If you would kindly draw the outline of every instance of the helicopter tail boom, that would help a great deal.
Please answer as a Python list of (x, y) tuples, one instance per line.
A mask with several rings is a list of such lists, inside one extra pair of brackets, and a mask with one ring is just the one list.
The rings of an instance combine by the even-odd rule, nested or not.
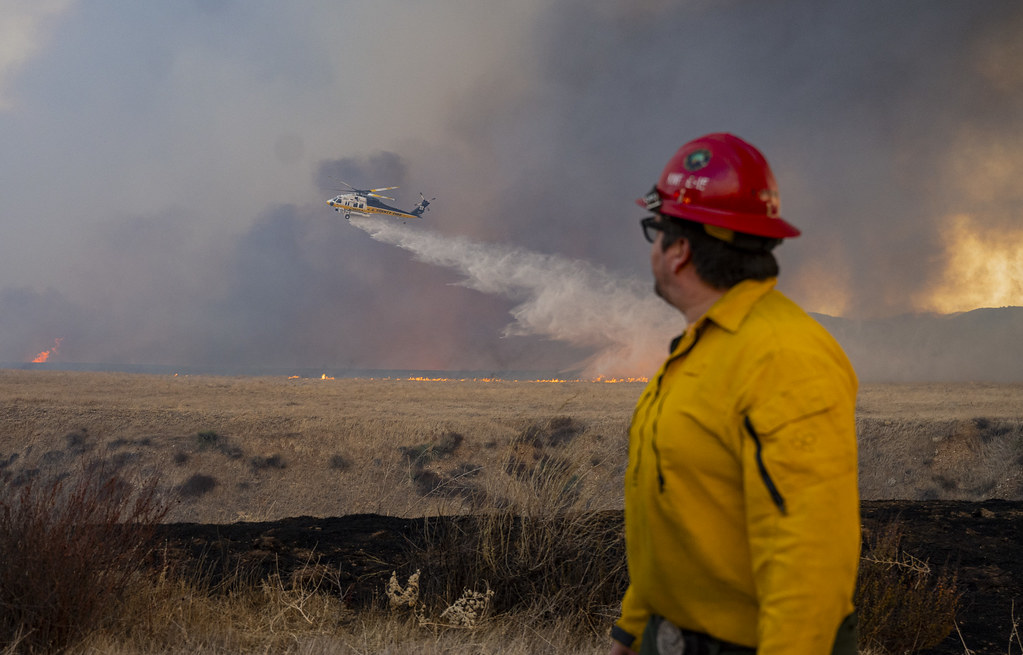
[(418, 204), (414, 208), (409, 211), (410, 214), (417, 217), (422, 217), (422, 215), (428, 208), (432, 201), (437, 198), (432, 198), (429, 200), (426, 199), (424, 195), (420, 192), (420, 199)]

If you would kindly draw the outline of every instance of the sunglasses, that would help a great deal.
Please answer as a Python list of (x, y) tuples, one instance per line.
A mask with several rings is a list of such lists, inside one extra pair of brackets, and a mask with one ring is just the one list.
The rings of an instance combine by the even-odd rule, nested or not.
[(673, 226), (669, 223), (663, 220), (659, 220), (654, 216), (650, 216), (640, 220), (645, 239), (650, 243), (656, 242), (657, 232), (667, 232), (671, 231)]

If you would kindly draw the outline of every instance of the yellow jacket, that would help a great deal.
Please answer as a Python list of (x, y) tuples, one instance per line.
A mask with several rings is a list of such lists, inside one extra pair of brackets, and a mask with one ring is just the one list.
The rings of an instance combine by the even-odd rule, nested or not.
[(774, 288), (776, 279), (745, 281), (730, 289), (706, 314), (688, 328), (638, 402), (632, 421), (625, 485), (626, 544), (630, 583), (612, 636), (636, 649), (650, 613), (660, 615), (681, 627), (741, 645), (757, 648), (758, 655), (830, 653), (840, 622), (851, 613), (859, 556), (860, 534), (856, 439), (854, 419), (857, 377), (838, 343), (813, 319)]

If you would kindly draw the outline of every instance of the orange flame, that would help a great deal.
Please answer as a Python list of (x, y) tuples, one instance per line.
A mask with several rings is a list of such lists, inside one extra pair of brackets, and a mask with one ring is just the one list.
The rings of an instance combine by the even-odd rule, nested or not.
[(1023, 229), (1015, 228), (987, 229), (971, 215), (960, 214), (947, 217), (942, 231), (946, 241), (946, 261), (943, 280), (933, 288), (915, 298), (915, 304), (919, 309), (944, 313), (966, 311), (983, 307), (994, 307), (1023, 304)]
[(597, 382), (612, 384), (616, 383), (649, 382), (649, 379), (645, 377), (626, 377), (620, 378), (599, 376), (592, 381)]
[[(598, 377), (586, 380), (560, 379), (556, 378), (527, 380), (522, 380), (522, 382), (533, 384), (541, 383), (556, 384), (575, 382), (586, 382), (607, 384), (640, 382), (645, 383), (650, 380), (645, 377), (624, 377), (618, 378), (614, 377), (598, 376)], [(474, 382), (493, 383), (508, 382), (500, 378), (477, 377), (473, 378), (464, 377), (460, 378), (429, 377), (423, 376), (412, 376), (405, 378), (367, 378), (373, 380), (403, 380), (415, 382)], [(320, 380), (332, 380), (336, 378), (322, 374)], [(286, 378), (290, 380), (302, 379), (300, 375), (293, 375)]]
[(63, 339), (64, 338), (56, 338), (54, 346), (51, 349), (40, 352), (32, 361), (32, 363), (43, 363), (48, 361), (51, 355), (56, 354)]

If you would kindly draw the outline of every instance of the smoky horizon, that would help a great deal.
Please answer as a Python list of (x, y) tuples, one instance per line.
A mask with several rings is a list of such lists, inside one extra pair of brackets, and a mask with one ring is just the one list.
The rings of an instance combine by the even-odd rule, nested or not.
[[(604, 0), (469, 7), (445, 0), (421, 8), (392, 0), (344, 9), (322, 0), (258, 7), (229, 0), (131, 8), (62, 1), (1, 10), (5, 46), (0, 57), (0, 213), (0, 363), (111, 363), (256, 369), (579, 370), (594, 376), (650, 375), (684, 322), (652, 294), (648, 253), (635, 204), (680, 145), (706, 133), (728, 130), (764, 152), (780, 185), (781, 215), (803, 233), (779, 246), (780, 289), (810, 312), (843, 319), (826, 323), (867, 378), (889, 379), (911, 369), (913, 379), (1017, 379), (1019, 318), (1009, 309), (971, 316), (974, 310), (1023, 306), (1022, 147), (1015, 138), (1023, 126), (1023, 7), (1011, 1), (828, 5), (802, 0), (757, 4)], [(412, 208), (421, 193), (436, 200), (421, 222), (366, 224), (335, 214), (324, 202), (344, 190), (342, 182), (361, 188), (394, 187), (395, 207)]]

